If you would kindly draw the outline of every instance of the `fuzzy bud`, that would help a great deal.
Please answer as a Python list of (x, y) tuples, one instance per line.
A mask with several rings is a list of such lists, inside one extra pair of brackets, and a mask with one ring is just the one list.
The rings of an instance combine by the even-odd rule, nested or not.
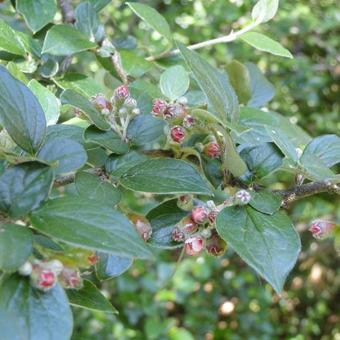
[(172, 140), (177, 143), (181, 143), (185, 138), (185, 130), (180, 126), (175, 126), (171, 128), (170, 135)]
[(31, 263), (27, 261), (23, 265), (18, 268), (18, 273), (23, 276), (27, 276), (31, 275), (32, 271), (33, 268)]
[(183, 232), (184, 231), (182, 231), (177, 227), (175, 227), (172, 231), (172, 232), (171, 236), (173, 241), (178, 242), (183, 242), (185, 238), (185, 236)]
[(205, 155), (211, 158), (217, 158), (220, 156), (221, 152), (219, 144), (215, 142), (211, 142), (207, 144), (204, 147), (203, 151)]
[(31, 275), (31, 282), (32, 286), (38, 289), (43, 291), (47, 291), (54, 287), (57, 281), (57, 276), (55, 272), (49, 268), (45, 267), (45, 264), (40, 262), (36, 262), (38, 263), (33, 264), (33, 269)]
[(143, 239), (145, 241), (149, 240), (152, 234), (152, 229), (150, 223), (145, 219), (138, 219), (135, 224), (137, 232), (138, 232)]
[(197, 224), (192, 220), (191, 216), (185, 216), (177, 225), (177, 227), (187, 235), (190, 234), (194, 233), (198, 228)]
[(319, 220), (314, 220), (311, 224), (309, 230), (316, 239), (321, 239), (326, 237), (330, 235), (331, 231), (336, 227), (335, 223), (329, 221), (318, 219)]
[(74, 289), (78, 289), (82, 288), (83, 284), (83, 282), (79, 271), (71, 268), (67, 268), (65, 267), (61, 273), (59, 280), (60, 280), (61, 285), (65, 288)]
[(215, 256), (220, 256), (224, 254), (227, 248), (227, 245), (225, 241), (219, 237), (219, 235), (215, 232), (213, 232), (212, 237), (207, 240), (206, 241), (206, 250), (208, 254)]
[(239, 205), (245, 205), (249, 203), (251, 199), (251, 196), (249, 192), (245, 190), (238, 190), (234, 196), (234, 204)]
[(218, 210), (211, 210), (208, 214), (208, 219), (210, 224), (211, 224), (215, 223), (217, 216), (219, 212)]
[(195, 121), (193, 117), (189, 115), (187, 115), (183, 120), (183, 126), (186, 128), (190, 128), (194, 125)]
[(212, 232), (210, 228), (206, 228), (201, 231), (201, 235), (204, 239), (208, 239), (212, 236)]
[(199, 236), (195, 236), (188, 238), (185, 242), (185, 251), (187, 255), (192, 256), (198, 255), (203, 249), (204, 241), (203, 243), (203, 238), (202, 238)]
[(177, 102), (180, 104), (185, 105), (189, 104), (188, 103), (188, 99), (186, 97), (182, 96), (183, 97), (178, 98)]
[(98, 94), (92, 97), (91, 96), (91, 101), (98, 110), (102, 112), (104, 110), (110, 112), (112, 108), (112, 103), (107, 100), (103, 94)]
[(124, 102), (124, 106), (130, 109), (133, 109), (137, 107), (137, 101), (133, 98), (129, 96), (129, 97), (126, 98)]
[(167, 102), (161, 99), (155, 99), (153, 102), (152, 110), (152, 114), (155, 116), (159, 116), (164, 114), (164, 113), (167, 108)]
[(63, 268), (63, 263), (60, 261), (56, 259), (54, 260), (52, 260), (44, 264), (45, 267), (51, 270), (57, 275), (58, 275), (62, 272)]
[(198, 224), (202, 224), (206, 222), (207, 222), (208, 218), (208, 213), (205, 207), (201, 206), (194, 208), (191, 213), (191, 217), (194, 222)]
[(114, 90), (114, 98), (119, 101), (122, 101), (129, 97), (130, 94), (129, 91), (128, 87), (126, 85), (122, 85), (118, 87)]
[(178, 117), (183, 118), (184, 118), (186, 114), (186, 110), (184, 106), (181, 104), (177, 103), (173, 103), (173, 104), (168, 105), (166, 109), (163, 113), (164, 118), (166, 119), (170, 119)]

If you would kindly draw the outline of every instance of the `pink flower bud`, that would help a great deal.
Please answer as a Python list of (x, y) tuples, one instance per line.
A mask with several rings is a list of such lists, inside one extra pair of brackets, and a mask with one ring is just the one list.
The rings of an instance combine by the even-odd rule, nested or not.
[(191, 234), (197, 231), (198, 227), (196, 223), (192, 220), (191, 216), (186, 216), (177, 224), (178, 228), (186, 234)]
[(167, 108), (167, 104), (168, 105), (165, 100), (159, 99), (155, 99), (153, 102), (152, 110), (152, 114), (155, 116), (158, 116), (163, 114)]
[(335, 223), (329, 221), (323, 220), (317, 219), (319, 220), (314, 220), (311, 224), (309, 230), (315, 238), (320, 239), (328, 236), (335, 227)]
[(91, 96), (91, 101), (99, 111), (106, 110), (111, 111), (112, 107), (112, 106), (111, 102), (108, 101), (103, 94), (98, 94), (92, 97)]
[(118, 100), (125, 100), (130, 95), (128, 87), (126, 85), (122, 85), (118, 87), (114, 90), (114, 98)]
[(136, 229), (137, 231), (143, 239), (145, 241), (149, 240), (152, 234), (152, 229), (150, 223), (145, 219), (137, 219), (135, 223)]
[(220, 256), (224, 254), (227, 248), (227, 245), (225, 241), (219, 237), (215, 230), (212, 235), (207, 241), (206, 239), (206, 250), (208, 254), (215, 256)]
[(234, 203), (238, 205), (245, 205), (249, 203), (251, 199), (251, 196), (249, 192), (245, 190), (239, 190), (234, 196)]
[(207, 222), (208, 218), (208, 213), (205, 207), (201, 206), (194, 208), (191, 213), (191, 217), (194, 222), (198, 224), (202, 224), (206, 222)]
[(38, 289), (43, 291), (47, 291), (54, 287), (57, 281), (57, 275), (55, 271), (51, 268), (49, 266), (50, 263), (48, 262), (35, 261), (33, 265), (32, 266), (32, 272), (30, 278), (30, 279), (32, 286)]
[(178, 242), (183, 242), (185, 238), (185, 236), (183, 232), (184, 231), (182, 231), (176, 226), (173, 230), (171, 236), (173, 241)]
[(178, 117), (182, 118), (185, 117), (186, 113), (186, 111), (185, 107), (181, 104), (177, 103), (173, 103), (173, 104), (168, 105), (166, 109), (163, 113), (164, 118), (169, 119), (175, 118)]
[(203, 150), (204, 154), (211, 158), (217, 158), (220, 156), (221, 152), (219, 144), (215, 142), (211, 142), (205, 145)]
[(60, 281), (61, 285), (65, 288), (75, 289), (79, 289), (83, 287), (83, 282), (79, 271), (71, 268), (67, 268), (65, 267), (62, 272), (60, 276)]
[(185, 251), (187, 255), (193, 256), (197, 255), (202, 251), (203, 247), (203, 239), (199, 236), (195, 236), (188, 238), (185, 242)]
[(194, 124), (195, 121), (193, 117), (189, 115), (188, 115), (184, 118), (183, 122), (183, 126), (186, 128), (191, 128)]
[(171, 128), (170, 134), (173, 141), (177, 143), (181, 143), (184, 140), (185, 136), (185, 130), (180, 126), (175, 126)]
[(220, 211), (214, 210), (213, 210), (209, 212), (208, 215), (208, 219), (211, 224), (215, 223), (216, 218), (219, 212)]

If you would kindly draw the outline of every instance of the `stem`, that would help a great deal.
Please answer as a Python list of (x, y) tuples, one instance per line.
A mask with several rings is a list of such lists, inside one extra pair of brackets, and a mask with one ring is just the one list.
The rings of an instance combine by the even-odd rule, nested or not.
[(63, 22), (68, 23), (73, 23), (75, 19), (74, 14), (73, 8), (69, 0), (59, 0), (59, 3), (61, 11)]
[[(233, 31), (229, 34), (221, 37), (205, 41), (195, 44), (187, 46), (187, 48), (191, 50), (195, 50), (214, 45), (221, 43), (227, 43), (235, 40), (240, 36), (245, 33), (253, 29), (257, 26), (258, 26), (260, 22), (258, 20), (238, 31), (234, 32)], [(158, 56), (151, 56), (146, 58), (147, 61), (153, 61), (166, 57), (178, 55), (180, 53), (179, 49), (176, 49), (162, 54)]]

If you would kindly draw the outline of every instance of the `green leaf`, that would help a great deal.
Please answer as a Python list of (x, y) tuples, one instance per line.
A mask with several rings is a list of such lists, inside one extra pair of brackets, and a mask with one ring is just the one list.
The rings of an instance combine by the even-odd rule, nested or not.
[(308, 144), (304, 150), (304, 158), (307, 155), (312, 155), (321, 161), (325, 166), (330, 167), (340, 163), (340, 137), (336, 135), (324, 135), (315, 138)]
[(188, 49), (183, 45), (179, 44), (179, 49), (189, 68), (192, 72), (199, 86), (206, 96), (212, 111), (220, 118), (222, 122), (226, 122), (227, 120), (234, 121), (238, 119), (239, 107), (237, 97), (232, 87), (226, 74), (223, 74), (208, 63), (195, 52)]
[(96, 265), (96, 273), (99, 280), (105, 280), (120, 276), (130, 268), (133, 262), (132, 258), (117, 256), (107, 254), (103, 253), (98, 253), (99, 259)]
[(80, 109), (87, 117), (87, 118), (101, 130), (109, 130), (110, 126), (101, 114), (88, 99), (73, 90), (65, 90), (61, 96), (61, 100), (63, 104), (68, 104)]
[(163, 16), (157, 12), (154, 8), (144, 4), (133, 2), (128, 2), (127, 5), (131, 8), (133, 12), (150, 26), (164, 37), (170, 42), (172, 41), (172, 36), (171, 31), (169, 25)]
[(260, 212), (271, 215), (280, 209), (282, 202), (282, 197), (278, 194), (273, 193), (273, 192), (262, 190), (263, 191), (255, 192), (251, 192), (251, 200), (249, 203), (253, 208)]
[(167, 69), (162, 74), (160, 78), (160, 88), (163, 94), (169, 99), (173, 101), (184, 95), (187, 91), (189, 87), (190, 83), (190, 79), (184, 67), (180, 65), (176, 65), (171, 67)]
[(54, 25), (47, 33), (44, 41), (42, 53), (47, 53), (52, 55), (61, 56), (67, 56), (83, 51), (94, 48), (98, 45), (88, 40), (86, 36), (85, 36), (75, 28), (71, 26), (67, 25)]
[(293, 56), (290, 52), (290, 51), (283, 47), (279, 42), (275, 41), (268, 37), (260, 33), (254, 32), (248, 32), (241, 35), (240, 38), (247, 43), (257, 49), (263, 51), (268, 52), (274, 55), (290, 58), (293, 58)]
[(16, 10), (23, 15), (28, 26), (31, 30), (35, 33), (41, 29), (49, 23), (53, 21), (55, 15), (57, 10), (56, 4), (54, 0), (16, 0)]
[(23, 56), (25, 55), (25, 50), (23, 45), (20, 39), (16, 36), (16, 33), (4, 20), (0, 20), (0, 50), (10, 53)]
[(73, 90), (86, 97), (89, 98), (99, 93), (102, 93), (103, 91), (102, 87), (92, 79), (82, 74), (76, 73), (68, 73), (62, 78), (54, 78), (53, 80), (58, 86), (64, 90), (68, 89)]
[(56, 239), (72, 245), (121, 256), (144, 258), (151, 258), (151, 253), (132, 225), (125, 216), (113, 209), (101, 203), (79, 197), (71, 196), (73, 197), (63, 197), (48, 201), (44, 206), (32, 213), (31, 222), (34, 227), (44, 234)]
[(153, 246), (165, 249), (170, 249), (180, 247), (184, 244), (172, 241), (172, 232), (176, 224), (183, 218), (188, 215), (188, 212), (181, 210), (177, 205), (177, 199), (172, 199), (161, 203), (161, 204), (149, 211), (146, 217), (150, 223), (152, 228), (152, 234), (150, 239), (148, 242)]
[(227, 70), (230, 82), (236, 93), (238, 98), (239, 102), (245, 104), (250, 100), (251, 96), (251, 84), (250, 75), (248, 70), (246, 66), (239, 62), (234, 60), (227, 65)]
[(144, 162), (148, 159), (148, 157), (135, 151), (133, 151), (121, 156), (114, 155), (110, 155), (107, 160), (105, 166), (106, 172), (110, 173), (111, 177), (118, 178), (125, 174), (129, 169), (134, 167), (135, 166)]
[(18, 225), (12, 224), (0, 224), (0, 269), (7, 272), (11, 272), (17, 270), (20, 266), (24, 264), (32, 252), (32, 233), (29, 228)]
[(166, 135), (164, 131), (166, 124), (164, 120), (156, 118), (149, 114), (144, 115), (139, 115), (134, 118), (130, 123), (127, 130), (127, 137), (131, 143), (135, 146), (140, 147), (144, 149), (152, 149), (154, 145), (164, 144), (166, 140)]
[(278, 9), (279, 4), (279, 0), (259, 0), (255, 5), (253, 8), (252, 12), (252, 16), (253, 20), (258, 22), (261, 23), (267, 22), (272, 19), (275, 15)]
[(92, 5), (95, 9), (95, 10), (99, 12), (101, 10), (112, 1), (110, 0), (89, 0)]
[(29, 89), (24, 84), (17, 80), (2, 66), (0, 66), (0, 123), (7, 131), (11, 137), (20, 147), (29, 152), (32, 153), (39, 148), (45, 136), (46, 122), (45, 115), (41, 106), (37, 99)]
[(98, 36), (98, 32), (100, 24), (97, 13), (91, 3), (87, 1), (79, 3), (75, 10), (75, 27), (87, 37), (91, 41), (96, 41)]
[(117, 314), (118, 312), (106, 298), (91, 281), (84, 280), (84, 285), (80, 290), (75, 289), (71, 289), (67, 290), (67, 294), (70, 304), (74, 306), (96, 311), (100, 311), (106, 313)]
[(41, 44), (40, 40), (35, 39), (30, 35), (23, 32), (18, 31), (14, 31), (17, 37), (21, 42), (23, 46), (27, 53), (29, 53), (38, 58), (42, 57), (41, 56), (42, 42)]
[(159, 194), (168, 194), (191, 193), (211, 195), (211, 191), (206, 180), (202, 176), (196, 169), (194, 166), (187, 162), (181, 160), (162, 158), (154, 158), (130, 168), (120, 179), (120, 183), (125, 187), (131, 190)]
[(28, 84), (28, 86), (33, 93), (37, 98), (43, 109), (46, 117), (47, 125), (52, 125), (57, 123), (59, 116), (59, 109), (60, 105), (58, 100), (54, 94), (33, 78)]
[(274, 97), (275, 93), (275, 89), (273, 85), (266, 79), (259, 68), (255, 64), (251, 63), (245, 63), (246, 66), (249, 72), (250, 79), (251, 93), (251, 97), (247, 105), (251, 107), (261, 107), (265, 105)]
[(121, 50), (119, 51), (122, 61), (123, 69), (125, 70), (127, 74), (134, 78), (139, 78), (141, 77), (148, 71), (152, 68), (152, 63), (147, 61), (142, 57), (138, 55), (137, 55), (135, 50)]
[(8, 63), (7, 63), (6, 67), (12, 76), (26, 85), (27, 85), (29, 81), (28, 80), (24, 73), (23, 73), (15, 62), (10, 62)]
[(295, 264), (301, 247), (299, 236), (295, 230), (289, 218), (281, 212), (277, 212), (272, 215), (263, 214), (249, 207), (227, 207), (221, 211), (217, 218), (216, 227), (219, 234), (238, 254), (242, 259), (269, 282), (278, 294), (282, 289), (287, 276)]
[(75, 184), (77, 191), (79, 195), (85, 198), (92, 199), (103, 204), (106, 204), (110, 206), (114, 206), (120, 201), (121, 195), (120, 193), (111, 183), (103, 181), (96, 176), (89, 173), (83, 172), (77, 172), (75, 179)]
[(27, 162), (7, 168), (0, 177), (0, 210), (4, 211), (15, 217), (23, 216), (32, 210), (37, 208), (47, 198), (54, 178), (52, 168), (44, 164), (37, 162)]
[(61, 124), (57, 124), (57, 125), (48, 126), (47, 131), (46, 138), (46, 142), (47, 142), (53, 139), (59, 138), (63, 138), (70, 139), (80, 144), (84, 144), (83, 137), (83, 133), (84, 129), (78, 126)]
[(0, 313), (7, 315), (14, 315), (8, 328), (12, 329), (16, 329), (16, 336), (21, 339), (39, 340), (43, 339), (54, 340), (70, 340), (73, 328), (73, 319), (71, 310), (64, 290), (58, 284), (48, 292), (41, 292), (32, 287), (28, 279), (14, 275), (7, 278), (1, 283), (0, 290)]
[(71, 172), (76, 170), (82, 167), (86, 163), (87, 159), (87, 155), (84, 147), (80, 144), (70, 139), (64, 138), (56, 138), (46, 142), (36, 156), (40, 159), (52, 163), (56, 161), (58, 162), (54, 170), (55, 174), (58, 175)]
[(129, 149), (128, 144), (124, 142), (120, 136), (115, 132), (111, 130), (107, 131), (103, 131), (98, 129), (94, 126), (90, 126), (85, 130), (84, 135), (84, 139), (89, 142), (92, 142), (101, 146), (117, 154), (122, 154), (127, 153)]

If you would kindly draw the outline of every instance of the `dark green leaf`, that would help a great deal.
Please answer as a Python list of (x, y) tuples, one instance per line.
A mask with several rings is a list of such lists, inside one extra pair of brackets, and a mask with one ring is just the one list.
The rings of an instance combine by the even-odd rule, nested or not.
[(86, 151), (82, 145), (70, 139), (64, 138), (56, 138), (46, 142), (41, 149), (37, 155), (38, 158), (52, 163), (56, 161), (58, 162), (54, 170), (56, 175), (71, 172), (80, 168), (86, 163), (87, 159)]
[(242, 34), (240, 38), (247, 43), (252, 46), (259, 50), (271, 53), (271, 54), (289, 58), (293, 58), (293, 55), (285, 48), (279, 43), (264, 35), (260, 33), (254, 32), (249, 32)]
[(282, 202), (282, 197), (278, 194), (273, 193), (273, 192), (262, 190), (263, 191), (256, 192), (252, 192), (251, 195), (252, 197), (250, 202), (249, 203), (253, 208), (260, 212), (271, 215), (280, 209)]
[(69, 301), (71, 305), (91, 310), (104, 312), (105, 313), (112, 313), (116, 314), (118, 312), (106, 298), (91, 281), (84, 280), (84, 287), (78, 290), (76, 289), (71, 289), (67, 290), (67, 294)]
[(83, 143), (83, 128), (82, 128), (78, 126), (61, 124), (56, 124), (58, 125), (53, 125), (48, 127), (47, 130), (46, 138), (46, 142), (57, 138), (63, 138), (70, 139), (81, 144)]
[(83, 172), (77, 172), (75, 179), (75, 184), (77, 191), (79, 195), (85, 198), (92, 199), (96, 201), (110, 206), (114, 206), (119, 202), (121, 197), (120, 193), (111, 183), (103, 181), (96, 176), (89, 173)]
[(175, 226), (181, 219), (185, 217), (189, 213), (178, 208), (177, 203), (177, 199), (172, 199), (174, 200), (169, 200), (162, 203), (148, 212), (147, 217), (152, 227), (152, 234), (149, 243), (156, 247), (168, 249), (175, 248), (182, 246), (182, 244), (172, 240), (172, 232)]
[(33, 93), (37, 98), (44, 111), (47, 123), (47, 125), (51, 125), (55, 124), (58, 120), (59, 116), (59, 102), (54, 94), (33, 78), (28, 84), (28, 86)]
[(45, 116), (40, 104), (37, 99), (29, 89), (24, 84), (12, 77), (12, 75), (2, 66), (0, 66), (0, 123), (8, 132), (13, 140), (22, 148), (31, 153), (38, 149), (42, 142), (45, 136), (46, 122)]
[(180, 65), (176, 65), (171, 67), (167, 69), (162, 74), (160, 78), (160, 88), (164, 96), (168, 98), (173, 101), (184, 95), (188, 89), (190, 84), (190, 79), (184, 67)]
[(144, 258), (150, 258), (151, 252), (139, 236), (132, 225), (125, 216), (113, 209), (101, 203), (79, 197), (72, 196), (54, 199), (49, 201), (42, 207), (32, 213), (31, 221), (33, 226), (41, 232), (51, 237), (69, 244), (121, 256)]
[(156, 118), (149, 114), (145, 115), (139, 115), (134, 118), (129, 124), (127, 132), (127, 136), (131, 143), (136, 146), (141, 147), (145, 149), (152, 149), (155, 144), (159, 145), (164, 143), (166, 139), (166, 135), (164, 131), (166, 124), (164, 120)]
[(16, 217), (22, 216), (36, 208), (47, 198), (53, 181), (53, 172), (52, 168), (44, 164), (37, 162), (27, 162), (6, 169), (0, 177), (0, 209), (9, 213), (11, 216)]
[(118, 256), (102, 253), (98, 253), (99, 259), (96, 265), (96, 271), (97, 277), (101, 280), (105, 280), (120, 276), (130, 268), (133, 262), (132, 258)]
[(196, 169), (194, 166), (187, 162), (181, 160), (161, 158), (154, 158), (130, 168), (120, 179), (120, 183), (127, 188), (136, 191), (165, 194), (193, 193), (210, 195), (211, 191), (206, 180), (202, 176)]
[(231, 121), (238, 119), (239, 107), (237, 97), (230, 83), (227, 75), (223, 74), (208, 63), (195, 52), (188, 49), (179, 43), (179, 48), (189, 68), (192, 72), (201, 89), (205, 94), (212, 111), (219, 117), (222, 122), (226, 122), (228, 118)]
[(299, 236), (295, 230), (290, 220), (285, 214), (278, 212), (272, 215), (263, 214), (249, 207), (229, 207), (222, 210), (217, 218), (216, 227), (219, 234), (238, 254), (245, 262), (253, 268), (272, 285), (275, 291), (279, 293), (282, 289), (287, 276), (295, 264), (301, 247)]
[(104, 166), (105, 163), (108, 157), (108, 156), (105, 150), (101, 147), (91, 143), (87, 144), (86, 145), (86, 151), (88, 156), (88, 160), (87, 162), (90, 166), (95, 167), (100, 167)]
[(16, 32), (8, 25), (6, 23), (4, 20), (0, 20), (0, 50), (10, 53), (24, 56), (25, 54), (25, 50), (23, 45), (20, 39), (16, 36)]
[(91, 41), (96, 41), (98, 36), (98, 32), (100, 24), (98, 18), (97, 13), (91, 3), (87, 1), (79, 3), (75, 10), (75, 27), (87, 37)]
[(34, 33), (38, 31), (45, 26), (50, 22), (52, 22), (54, 17), (57, 10), (56, 4), (54, 0), (16, 0), (16, 7), (18, 11), (23, 15), (28, 26)]
[(67, 56), (96, 47), (96, 44), (88, 40), (86, 36), (85, 36), (75, 28), (71, 26), (67, 25), (54, 25), (47, 33), (44, 41), (42, 53), (47, 53), (52, 55), (61, 56)]
[(172, 41), (172, 36), (170, 28), (167, 22), (163, 16), (158, 13), (155, 9), (147, 5), (139, 3), (134, 2), (132, 3), (128, 2), (127, 4), (133, 11), (139, 17), (155, 30), (167, 39), (168, 41)]
[(89, 142), (95, 143), (117, 154), (123, 154), (127, 152), (129, 148), (127, 143), (125, 143), (119, 135), (115, 132), (111, 130), (105, 131), (100, 130), (94, 126), (90, 126), (85, 130), (84, 135), (84, 139)]
[(96, 125), (99, 129), (103, 130), (107, 130), (111, 127), (106, 121), (99, 111), (90, 103), (88, 99), (73, 90), (65, 90), (62, 94), (61, 99), (62, 103), (71, 105), (80, 109), (87, 117), (90, 121)]
[(28, 279), (13, 275), (2, 282), (0, 288), (0, 313), (7, 315), (15, 315), (15, 317), (11, 322), (16, 321), (8, 327), (16, 330), (18, 335), (23, 336), (18, 339), (42, 340), (40, 339), (57, 340), (69, 340), (71, 336), (73, 328), (73, 319), (71, 310), (64, 290), (58, 285), (46, 293), (37, 290), (31, 286)]
[(22, 265), (23, 265), (30, 255), (32, 251), (32, 235), (31, 231), (27, 228), (19, 225), (11, 224), (0, 224), (0, 270), (10, 272), (14, 271)]

